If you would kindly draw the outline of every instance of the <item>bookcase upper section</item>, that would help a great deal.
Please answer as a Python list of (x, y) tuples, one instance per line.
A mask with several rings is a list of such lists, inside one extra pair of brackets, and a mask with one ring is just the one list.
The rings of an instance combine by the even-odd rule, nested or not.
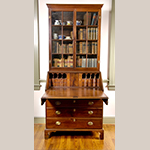
[(63, 4), (47, 4), (49, 11), (49, 70), (58, 71), (56, 70), (63, 71), (85, 71), (89, 70), (94, 71), (99, 71), (100, 67), (100, 43), (101, 11), (101, 7), (104, 5), (87, 5), (67, 4), (69, 5)]

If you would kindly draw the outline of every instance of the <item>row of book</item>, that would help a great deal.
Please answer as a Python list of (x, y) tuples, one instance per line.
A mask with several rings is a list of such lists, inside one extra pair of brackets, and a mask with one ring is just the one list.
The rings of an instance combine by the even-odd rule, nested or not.
[(88, 39), (91, 40), (97, 40), (98, 38), (98, 28), (88, 28)]
[[(98, 23), (98, 14), (97, 13), (93, 13), (93, 16), (92, 13), (88, 13), (88, 25), (97, 25)], [(83, 17), (83, 25), (86, 25), (87, 21), (86, 12)]]
[(86, 53), (86, 42), (77, 42), (76, 45), (76, 49), (77, 53), (83, 54), (81, 53)]
[[(52, 50), (54, 50), (51, 52), (56, 53), (62, 53), (62, 45), (58, 42), (53, 42)], [(63, 53), (73, 53), (73, 44), (69, 44), (71, 43), (67, 44), (63, 44)]]
[[(77, 56), (76, 65), (78, 67), (86, 67), (86, 58), (82, 58), (84, 57), (80, 58), (80, 56)], [(87, 67), (93, 67), (91, 68), (97, 67), (97, 58), (87, 58)]]
[(60, 58), (54, 58), (53, 61), (53, 67), (73, 67), (73, 56), (68, 56), (68, 58), (67, 59), (63, 58), (59, 59)]
[[(96, 28), (88, 28), (88, 39), (91, 40), (97, 40), (98, 38), (98, 29)], [(86, 39), (86, 29), (80, 28), (78, 31), (78, 37), (77, 35), (78, 39), (83, 40), (81, 39)]]
[[(84, 54), (86, 53), (86, 42), (77, 42), (76, 47), (77, 53)], [(88, 42), (88, 46), (87, 44), (88, 48), (88, 53), (95, 54), (97, 54), (97, 50), (98, 46), (97, 48), (97, 42)]]

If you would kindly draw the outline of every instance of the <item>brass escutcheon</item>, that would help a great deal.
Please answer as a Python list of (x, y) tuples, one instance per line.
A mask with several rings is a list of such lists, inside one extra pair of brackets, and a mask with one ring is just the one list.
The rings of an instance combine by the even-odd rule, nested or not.
[(93, 105), (95, 103), (93, 101), (89, 101), (88, 104), (89, 105)]
[(76, 100), (73, 100), (73, 103), (76, 103)]
[(77, 109), (73, 109), (73, 112), (77, 111), (75, 110)]
[(56, 105), (60, 105), (62, 103), (60, 101), (56, 101), (55, 103)]

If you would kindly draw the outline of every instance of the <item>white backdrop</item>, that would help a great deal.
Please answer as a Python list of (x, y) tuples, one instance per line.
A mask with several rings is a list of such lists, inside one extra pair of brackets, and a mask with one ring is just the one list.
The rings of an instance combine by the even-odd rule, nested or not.
[[(87, 0), (83, 0), (82, 3), (81, 2), (80, 0), (75, 0), (77, 1), (70, 0), (69, 2), (70, 4), (104, 4), (102, 8), (102, 12), (101, 29), (101, 44), (100, 63), (100, 70), (102, 73), (102, 77), (103, 79), (107, 79), (108, 69), (108, 57), (109, 39), (109, 33), (111, 4), (112, 0), (100, 0), (102, 1), (96, 0), (91, 0), (93, 1)], [(48, 9), (46, 5), (47, 3), (64, 4), (68, 4), (67, 0), (62, 1), (58, 0), (39, 0), (39, 24), (40, 32), (39, 30), (40, 38), (40, 79), (42, 79), (46, 80), (47, 71), (49, 70), (48, 62), (49, 56), (49, 50), (48, 45), (49, 47), (48, 36)], [(45, 87), (45, 83), (41, 83), (42, 87), (39, 91), (34, 91), (34, 117), (45, 117), (45, 109), (44, 104), (42, 107), (40, 98), (44, 93)], [(104, 91), (109, 98), (109, 105), (104, 105), (104, 116), (115, 116), (115, 91), (108, 91), (106, 87), (105, 89), (106, 83), (102, 86), (104, 86)]]

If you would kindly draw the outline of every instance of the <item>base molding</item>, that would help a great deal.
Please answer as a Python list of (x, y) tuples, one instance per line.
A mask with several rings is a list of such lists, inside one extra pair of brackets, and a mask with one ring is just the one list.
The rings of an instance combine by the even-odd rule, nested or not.
[[(103, 124), (115, 124), (115, 117), (103, 117)], [(39, 123), (44, 124), (47, 123), (45, 121), (45, 117), (34, 117), (34, 124), (41, 124)]]

